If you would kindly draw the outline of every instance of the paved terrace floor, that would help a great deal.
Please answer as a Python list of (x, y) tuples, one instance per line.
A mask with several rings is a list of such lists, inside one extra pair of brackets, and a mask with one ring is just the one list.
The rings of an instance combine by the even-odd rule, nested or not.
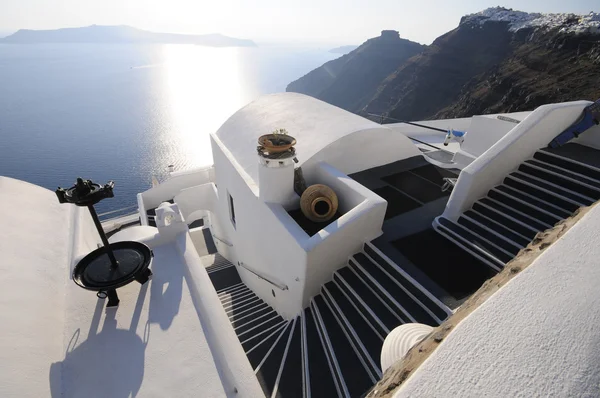
[(184, 275), (184, 264), (174, 245), (166, 245), (154, 249), (153, 278), (146, 284), (142, 286), (134, 282), (118, 290), (121, 305), (116, 309), (105, 309), (106, 301), (97, 298), (94, 292), (83, 290), (70, 281), (67, 285), (65, 330), (64, 334), (66, 351), (63, 360), (51, 365), (49, 375), (53, 397), (147, 397), (198, 396), (198, 391), (203, 391), (203, 396), (225, 396), (224, 391), (199, 319), (191, 299)]

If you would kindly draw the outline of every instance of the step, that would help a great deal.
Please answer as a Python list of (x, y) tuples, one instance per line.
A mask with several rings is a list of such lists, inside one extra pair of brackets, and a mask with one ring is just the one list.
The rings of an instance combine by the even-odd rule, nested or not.
[(253, 293), (242, 296), (238, 299), (229, 300), (221, 305), (227, 313), (236, 313), (236, 310), (250, 306), (258, 301), (263, 301)]
[(518, 171), (510, 174), (512, 177), (513, 175), (521, 180), (536, 186), (549, 192), (553, 193), (558, 196), (580, 206), (586, 206), (593, 203), (593, 199), (586, 197), (582, 195), (541, 179), (531, 175)]
[(504, 179), (503, 184), (521, 192), (531, 195), (541, 200), (563, 209), (571, 214), (580, 207), (580, 205), (569, 200), (566, 200), (556, 194), (552, 191), (545, 190), (533, 184), (527, 182), (514, 175), (509, 175)]
[(414, 321), (428, 325), (437, 326), (438, 322), (416, 301), (404, 291), (399, 283), (372, 261), (363, 253), (356, 253), (353, 257), (361, 268), (375, 281), (381, 295), (391, 296), (408, 314)]
[(251, 338), (256, 335), (259, 335), (282, 322), (283, 318), (275, 313), (275, 315), (269, 316), (265, 318), (251, 322), (251, 323), (237, 329), (235, 331), (240, 341), (241, 342)]
[(266, 338), (272, 333), (288, 323), (284, 320), (279, 323), (264, 329), (261, 333), (258, 333), (251, 336), (246, 337), (245, 335), (243, 339), (237, 338), (241, 341), (242, 346), (246, 352), (254, 347)]
[(531, 241), (531, 239), (514, 231), (492, 219), (486, 216), (481, 214), (474, 210), (469, 210), (462, 214), (468, 217), (481, 225), (485, 226), (487, 229), (492, 230), (501, 235), (514, 242), (520, 246), (523, 247), (527, 246)]
[(294, 327), (294, 322), (290, 321), (284, 331), (279, 337), (263, 359), (256, 368), (255, 371), (257, 378), (265, 394), (265, 396), (270, 397), (275, 387), (281, 365), (288, 346), (290, 334)]
[(470, 250), (466, 249), (438, 231), (434, 221), (432, 227), (392, 242), (393, 247), (397, 250), (425, 275), (446, 292), (439, 291), (440, 297), (451, 296), (457, 300), (461, 300), (472, 294), (476, 290), (488, 279), (497, 272), (497, 266), (492, 267), (487, 262), (472, 254)]
[(516, 243), (508, 240), (502, 236), (499, 236), (495, 231), (491, 231), (487, 228), (479, 224), (475, 221), (469, 218), (463, 214), (457, 221), (457, 223), (463, 226), (467, 229), (475, 234), (480, 236), (515, 256), (516, 256), (522, 247)]
[(240, 292), (251, 290), (246, 287), (246, 285), (241, 282), (240, 283), (230, 286), (220, 290), (217, 290), (218, 297), (221, 298), (227, 296), (231, 296), (236, 294)]
[(453, 222), (443, 217), (438, 217), (436, 220), (444, 227), (460, 237), (470, 245), (478, 248), (482, 251), (488, 254), (488, 257), (497, 262), (500, 267), (501, 267), (515, 256), (506, 252), (492, 242), (487, 241), (487, 240), (471, 231), (462, 225)]
[(270, 315), (277, 314), (274, 310), (265, 303), (254, 311), (251, 311), (243, 315), (230, 320), (232, 325), (234, 329), (240, 328), (257, 319), (263, 319)]
[(537, 231), (543, 231), (547, 229), (552, 227), (552, 224), (549, 224), (537, 219), (534, 217), (524, 212), (522, 212), (504, 204), (490, 197), (486, 197), (479, 200), (478, 202), (491, 208), (498, 211), (504, 215), (532, 228)]
[(533, 165), (564, 176), (577, 181), (583, 184), (598, 188), (600, 189), (600, 181), (580, 173), (575, 172), (553, 164), (537, 159), (531, 159), (524, 162), (527, 164)]
[(565, 189), (595, 200), (600, 199), (600, 192), (598, 189), (569, 178), (565, 175), (561, 175), (552, 171), (543, 169), (543, 168), (531, 163), (524, 163), (519, 166), (519, 170), (527, 174), (534, 176), (561, 187)]
[(317, 330), (317, 325), (311, 307), (304, 309), (304, 316), (306, 327), (306, 339), (305, 360), (308, 364), (308, 370), (307, 385), (312, 397), (330, 397), (341, 396), (341, 392), (340, 382), (336, 376), (336, 364), (332, 363), (325, 350), (327, 346), (319, 330)]
[[(496, 273), (501, 271), (505, 264), (502, 261), (495, 258), (490, 258), (489, 253), (472, 245), (466, 240), (451, 230), (439, 224), (434, 221), (434, 228), (435, 232), (467, 253), (471, 255), (476, 259), (489, 267), (492, 271)], [(471, 293), (475, 291), (474, 289)]]
[(302, 339), (301, 330), (301, 318), (297, 316), (292, 336), (281, 366), (280, 373), (276, 382), (276, 388), (273, 395), (285, 398), (292, 397), (296, 397), (300, 398), (304, 397), (303, 370), (303, 363), (301, 339)]
[(356, 346), (360, 348), (363, 357), (375, 372), (377, 378), (381, 378), (380, 359), (381, 350), (384, 338), (380, 336), (354, 307), (343, 294), (334, 282), (328, 282), (322, 289), (322, 295), (334, 311), (336, 318), (342, 325), (345, 330), (346, 334), (351, 336)]
[(517, 211), (528, 215), (542, 222), (551, 226), (561, 220), (562, 218), (553, 214), (540, 209), (525, 200), (519, 199), (514, 197), (510, 194), (494, 188), (488, 192), (488, 197), (499, 202), (508, 207)]
[(375, 318), (378, 325), (384, 327), (384, 335), (386, 335), (397, 326), (403, 323), (400, 318), (396, 316), (394, 311), (377, 296), (371, 290), (349, 267), (345, 267), (334, 273), (334, 281), (338, 282), (338, 286), (350, 296), (354, 298), (353, 302), (362, 307), (361, 312), (368, 314)]
[(254, 311), (260, 307), (263, 302), (258, 297), (250, 298), (250, 301), (246, 301), (238, 303), (234, 303), (231, 307), (225, 308), (226, 313), (231, 320), (237, 319), (242, 316), (247, 314), (252, 311)]
[(412, 169), (411, 168), (410, 172), (430, 181), (435, 184), (441, 187), (445, 183), (444, 178), (455, 178), (459, 176), (457, 174), (449, 170), (437, 167), (431, 164), (430, 164), (416, 168)]
[(492, 208), (486, 206), (478, 202), (475, 202), (472, 209), (477, 212), (495, 221), (509, 229), (514, 231), (528, 238), (530, 241), (534, 238), (538, 231), (530, 227), (524, 225), (506, 216), (502, 213)]
[(561, 207), (548, 202), (542, 200), (538, 197), (520, 190), (518, 190), (513, 187), (506, 185), (498, 185), (494, 189), (505, 193), (517, 199), (527, 202), (541, 210), (551, 213), (562, 219), (569, 217), (573, 213)]
[(241, 283), (241, 280), (235, 267), (230, 267), (225, 269), (218, 272), (213, 272), (208, 274), (214, 287), (216, 291)]
[[(248, 321), (234, 328), (235, 331), (238, 336), (244, 336), (251, 332), (251, 335), (266, 329), (270, 326), (281, 322), (284, 319), (271, 309), (271, 311), (265, 313), (259, 316), (254, 316), (250, 317)], [(272, 322), (273, 319), (276, 322)]]
[(230, 294), (240, 289), (248, 289), (244, 283), (240, 281), (240, 282), (231, 286), (228, 286), (224, 288), (219, 289), (215, 289), (219, 297), (226, 294)]
[(382, 288), (380, 284), (375, 280), (361, 267), (360, 267), (355, 259), (351, 258), (349, 262), (349, 267), (367, 287), (379, 300), (382, 303), (391, 311), (400, 322), (406, 323), (417, 322), (391, 295), (387, 294), (386, 290)]
[[(361, 314), (366, 318), (368, 323), (375, 329), (379, 336), (383, 338), (389, 334), (390, 330), (383, 321), (381, 321), (374, 311), (365, 303), (363, 299), (356, 294), (347, 284), (347, 282), (336, 273), (333, 278), (333, 281), (344, 295), (360, 314)], [(391, 313), (389, 313), (390, 318), (395, 319)]]
[(256, 369), (268, 353), (273, 347), (280, 337), (285, 331), (288, 325), (287, 322), (277, 327), (272, 329), (260, 339), (256, 341), (246, 350), (246, 354), (251, 364), (253, 369)]
[[(557, 166), (576, 173), (584, 175), (595, 180), (600, 181), (600, 171), (596, 167), (585, 164), (585, 162), (560, 155), (559, 153), (554, 153), (547, 150), (542, 150), (534, 153), (534, 158)], [(560, 149), (556, 152), (560, 152)]]
[(432, 182), (408, 171), (405, 171), (384, 177), (383, 176), (382, 180), (413, 198), (421, 203), (427, 203), (448, 195), (446, 192), (442, 192), (439, 186)]
[(257, 297), (252, 291), (248, 290), (247, 291), (241, 292), (240, 293), (235, 295), (231, 295), (227, 297), (222, 297), (221, 299), (221, 303), (224, 308), (230, 307), (233, 303), (238, 303), (242, 302), (251, 298), (255, 298)]
[(333, 314), (325, 302), (323, 297), (319, 295), (312, 299), (313, 310), (317, 313), (320, 320), (321, 326), (329, 338), (331, 349), (331, 354), (336, 358), (346, 389), (351, 397), (360, 397), (370, 389), (377, 381), (371, 377), (357, 354), (344, 334), (343, 330), (336, 320)]
[(401, 285), (403, 289), (432, 314), (436, 319), (440, 323), (448, 317), (453, 311), (433, 297), (404, 271), (396, 264), (382, 257), (376, 249), (372, 248), (370, 244), (365, 244), (364, 249), (365, 253)]
[(241, 319), (258, 311), (265, 308), (271, 308), (261, 300), (260, 301), (255, 302), (251, 305), (242, 309), (235, 311), (231, 311), (227, 313), (230, 320), (230, 322), (234, 323), (234, 321)]

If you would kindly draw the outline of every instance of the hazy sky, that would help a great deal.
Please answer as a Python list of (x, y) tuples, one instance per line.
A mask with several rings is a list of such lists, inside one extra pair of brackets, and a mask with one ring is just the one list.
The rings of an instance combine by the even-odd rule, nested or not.
[[(0, 0), (0, 32), (7, 33), (23, 28), (38, 29), (84, 26), (93, 24), (110, 25), (124, 24), (155, 31), (189, 33), (218, 33), (261, 41), (295, 41), (349, 44), (359, 44), (368, 38), (378, 36), (381, 29), (396, 29), (405, 38), (427, 44), (441, 34), (456, 27), (462, 15), (479, 11), (488, 7), (500, 5), (498, 0), (413, 0), (408, 2), (400, 0), (163, 0)], [(571, 12), (581, 14), (600, 10), (600, 0), (510, 0), (502, 2), (502, 6), (530, 12)]]

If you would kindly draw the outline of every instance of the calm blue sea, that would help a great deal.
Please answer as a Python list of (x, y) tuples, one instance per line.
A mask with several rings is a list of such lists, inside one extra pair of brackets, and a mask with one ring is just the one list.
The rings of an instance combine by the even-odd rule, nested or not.
[(106, 200), (98, 206), (99, 212), (135, 205), (135, 194), (149, 188), (152, 176), (165, 177), (169, 163), (177, 170), (210, 164), (212, 160), (208, 135), (216, 130), (233, 112), (262, 94), (284, 91), (287, 84), (338, 55), (328, 53), (326, 49), (292, 48), (269, 46), (254, 48), (211, 48), (189, 45), (40, 44), (20, 45), (0, 44), (0, 174), (24, 180), (52, 189), (70, 186), (78, 175), (98, 182), (115, 181), (115, 198)]

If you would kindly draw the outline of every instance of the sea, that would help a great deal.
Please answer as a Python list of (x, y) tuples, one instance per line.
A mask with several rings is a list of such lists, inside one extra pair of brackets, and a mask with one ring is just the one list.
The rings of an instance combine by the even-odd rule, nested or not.
[(328, 52), (328, 48), (316, 48), (304, 46), (262, 45), (255, 48), (218, 48), (177, 44), (154, 45), (104, 44), (0, 44), (0, 175), (24, 180), (52, 190), (73, 185), (78, 176), (101, 184), (113, 179), (115, 197), (98, 203), (97, 210), (101, 213), (136, 205), (136, 193), (150, 188), (153, 175), (160, 181), (168, 175), (168, 165), (173, 165), (176, 171), (212, 164), (212, 158), (209, 137), (237, 110), (261, 95), (285, 91), (287, 84), (326, 62), (339, 56)]

